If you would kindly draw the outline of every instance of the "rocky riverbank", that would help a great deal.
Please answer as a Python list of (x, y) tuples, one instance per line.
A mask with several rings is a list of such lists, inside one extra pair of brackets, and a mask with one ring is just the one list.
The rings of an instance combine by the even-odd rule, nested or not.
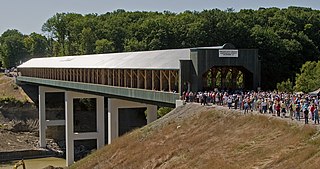
[[(18, 158), (20, 153), (22, 158), (27, 158), (27, 156), (37, 155), (37, 151), (41, 153), (42, 151), (49, 152), (53, 155), (63, 156), (63, 149), (55, 140), (51, 139), (47, 139), (47, 149), (45, 150), (39, 147), (38, 140), (39, 142), (38, 133), (38, 111), (36, 106), (31, 101), (21, 88), (16, 85), (13, 77), (6, 76), (0, 73), (0, 157), (0, 161), (6, 161)], [(23, 153), (28, 151), (33, 153)]]
[[(0, 73), (0, 161), (9, 161), (21, 157), (26, 158), (43, 154), (61, 157), (65, 157), (65, 148), (64, 127), (48, 127), (46, 134), (48, 138), (46, 141), (47, 147), (44, 149), (39, 147), (39, 137), (38, 130), (39, 126), (38, 117), (38, 110), (36, 105), (20, 87), (16, 85), (13, 77), (10, 77)], [(75, 142), (75, 159), (79, 159), (90, 153), (93, 148), (87, 145), (95, 145), (95, 141), (87, 140), (87, 142)], [(57, 112), (55, 105), (48, 105), (48, 117), (55, 116), (54, 112)], [(50, 138), (56, 138), (54, 139), (48, 139)]]

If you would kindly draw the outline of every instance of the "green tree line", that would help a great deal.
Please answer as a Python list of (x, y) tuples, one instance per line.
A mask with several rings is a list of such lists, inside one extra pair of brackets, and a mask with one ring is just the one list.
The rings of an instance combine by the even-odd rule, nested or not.
[(42, 27), (43, 34), (33, 33), (29, 35), (23, 35), (17, 30), (8, 30), (0, 36), (0, 51), (2, 67), (14, 67), (22, 61), (35, 57), (42, 57), (91, 54), (116, 52), (184, 48), (202, 46), (219, 46), (225, 43), (232, 43), (238, 48), (254, 48), (259, 49), (259, 54), (262, 59), (262, 89), (272, 89), (276, 88), (277, 83), (289, 79), (293, 82), (303, 63), (310, 61), (318, 61), (320, 54), (319, 50), (320, 42), (320, 11), (301, 7), (289, 7), (284, 9), (274, 8), (261, 8), (257, 10), (245, 9), (236, 12), (232, 9), (224, 10), (214, 9), (200, 11), (187, 11), (179, 13), (174, 13), (167, 11), (162, 12), (126, 11), (121, 9), (103, 14), (90, 14), (84, 15), (73, 13), (57, 13), (46, 21)]

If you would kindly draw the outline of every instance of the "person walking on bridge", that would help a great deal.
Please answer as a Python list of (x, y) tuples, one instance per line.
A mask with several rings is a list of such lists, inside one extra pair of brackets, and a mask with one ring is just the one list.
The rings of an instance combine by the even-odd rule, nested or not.
[(305, 124), (308, 124), (308, 120), (309, 116), (308, 118), (309, 113), (308, 109), (309, 105), (308, 107), (308, 103), (306, 100), (305, 102), (302, 109), (304, 114), (305, 122)]
[(286, 112), (286, 106), (284, 101), (281, 101), (280, 107), (281, 105), (281, 110), (282, 116), (281, 117), (285, 118)]
[(249, 109), (249, 105), (248, 102), (244, 102), (244, 114), (248, 113)]
[(277, 101), (275, 109), (276, 109), (277, 115), (279, 118), (280, 116), (280, 103)]
[(300, 109), (301, 105), (300, 102), (297, 102), (296, 107), (296, 113), (295, 117), (296, 115), (296, 120), (300, 121)]
[(232, 103), (232, 98), (229, 96), (227, 100), (228, 108), (231, 109)]
[(293, 121), (294, 118), (295, 113), (296, 115), (296, 105), (294, 101), (290, 106), (290, 117)]
[(314, 112), (315, 108), (314, 104), (311, 104), (310, 109), (310, 114), (311, 120), (314, 120)]
[(319, 114), (317, 105), (315, 105), (314, 114), (314, 124), (318, 124), (317, 123), (319, 124)]
[(265, 115), (267, 112), (267, 103), (264, 98), (261, 104), (262, 110), (262, 111)]

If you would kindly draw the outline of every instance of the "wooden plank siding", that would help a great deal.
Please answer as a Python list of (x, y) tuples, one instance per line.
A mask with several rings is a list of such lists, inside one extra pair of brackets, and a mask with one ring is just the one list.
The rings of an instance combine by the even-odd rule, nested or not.
[(19, 75), (28, 77), (32, 77), (48, 79), (56, 80), (69, 81), (83, 83), (89, 83), (105, 85), (122, 87), (129, 88), (138, 88), (148, 90), (154, 90), (171, 92), (176, 91), (179, 85), (179, 70), (157, 70), (135, 69), (96, 69), (92, 68), (88, 69), (82, 68), (69, 68), (65, 69), (59, 68), (19, 68)]

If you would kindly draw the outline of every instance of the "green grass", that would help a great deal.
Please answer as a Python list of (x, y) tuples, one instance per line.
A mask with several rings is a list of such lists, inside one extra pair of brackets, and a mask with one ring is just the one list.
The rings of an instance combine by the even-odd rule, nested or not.
[(9, 104), (21, 105), (22, 107), (23, 103), (24, 105), (26, 101), (17, 100), (16, 98), (12, 97), (8, 97), (4, 96), (6, 97), (0, 97), (0, 103)]

